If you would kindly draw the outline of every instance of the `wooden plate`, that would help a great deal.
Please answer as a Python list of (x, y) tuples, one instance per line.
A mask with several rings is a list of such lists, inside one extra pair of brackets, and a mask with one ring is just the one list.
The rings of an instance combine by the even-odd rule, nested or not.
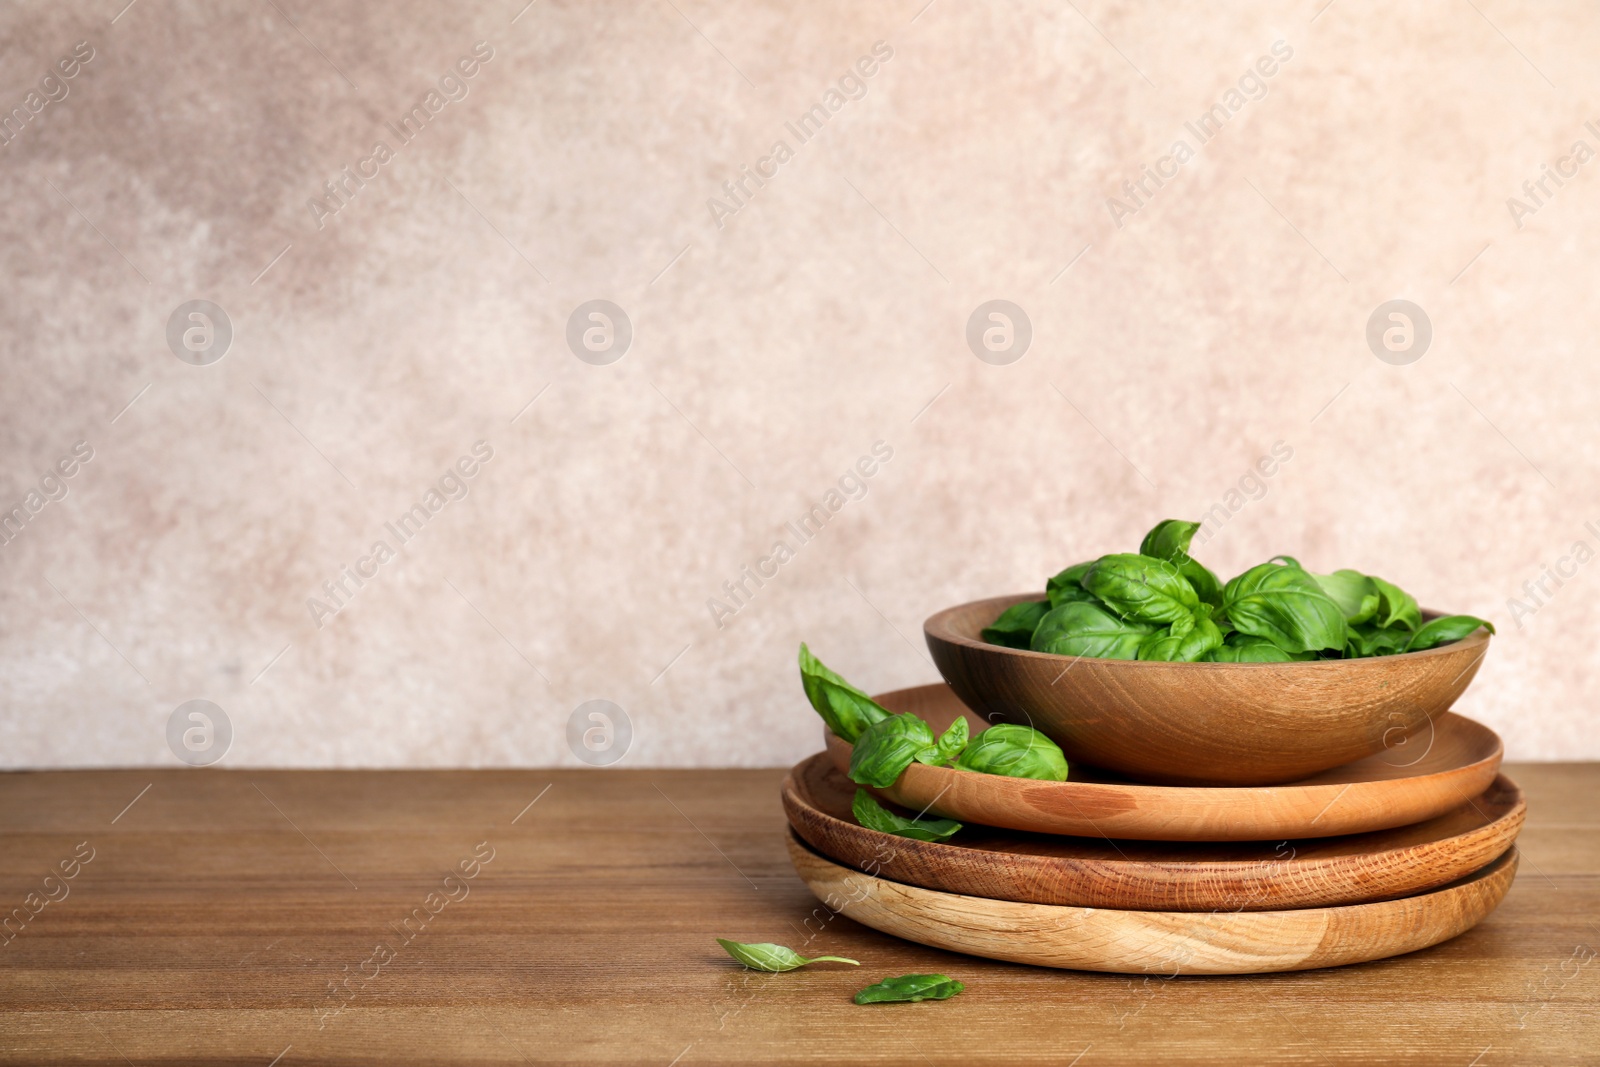
[(1113, 842), (1108, 839), (1035, 835), (968, 824), (946, 843), (921, 842), (861, 827), (850, 810), (857, 787), (819, 753), (798, 764), (782, 784), (782, 800), (790, 825), (813, 849), (842, 865), (922, 888), (994, 899), (1042, 904), (1162, 911), (1258, 911), (1367, 902), (1409, 895), (1444, 885), (1478, 870), (1505, 852), (1519, 833), (1526, 813), (1522, 792), (1502, 775), (1483, 794), (1436, 818), (1402, 828), (1333, 838), (1240, 844)]
[[(1452, 713), (1443, 713), (1417, 733), (1404, 738), (1385, 752), (1292, 783), (1252, 787), (1143, 786), (1080, 764), (1071, 765), (1071, 780), (1057, 784), (913, 764), (891, 788), (876, 792), (913, 812), (928, 811), (964, 822), (1032, 832), (1103, 838), (1174, 841), (1276, 841), (1356, 833), (1402, 826), (1439, 816), (1485, 791), (1496, 777), (1503, 753), (1499, 737), (1485, 726)], [(966, 714), (974, 735), (988, 725), (970, 713), (946, 684), (897, 690), (874, 698), (893, 712), (915, 712), (940, 732), (959, 714)], [(847, 771), (852, 746), (827, 733), (828, 752), (836, 768)]]
[(1498, 905), (1516, 874), (1516, 851), (1510, 850), (1475, 874), (1429, 893), (1384, 902), (1299, 910), (1183, 912), (1130, 911), (998, 901), (912, 887), (845, 868), (818, 855), (791, 833), (788, 838), (790, 857), (799, 875), (826, 906), (876, 930), (922, 944), (977, 956), (1048, 967), (1170, 976), (1181, 974), (1238, 974), (1301, 970), (1363, 962), (1415, 951), (1454, 937), (1478, 923)]

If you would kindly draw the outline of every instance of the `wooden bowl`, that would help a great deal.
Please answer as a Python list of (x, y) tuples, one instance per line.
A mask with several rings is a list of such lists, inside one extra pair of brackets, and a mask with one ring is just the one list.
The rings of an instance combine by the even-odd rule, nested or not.
[(1462, 640), (1430, 650), (1383, 657), (1284, 663), (1176, 663), (1063, 657), (984, 643), (979, 632), (1015, 602), (1043, 599), (1043, 594), (1022, 594), (977, 601), (941, 611), (925, 621), (925, 637), (937, 668), (961, 700), (989, 722), (1014, 722), (1034, 726), (1060, 744), (1068, 757), (1153, 782), (1202, 785), (1265, 785), (1290, 781), (1369, 756), (1391, 747), (1447, 709), (1470, 684), (1488, 648), (1489, 636), (1480, 631)]

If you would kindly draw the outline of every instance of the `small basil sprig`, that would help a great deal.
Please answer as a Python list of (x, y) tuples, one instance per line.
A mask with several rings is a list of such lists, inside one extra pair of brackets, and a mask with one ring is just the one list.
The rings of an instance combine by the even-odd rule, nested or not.
[(857, 1005), (894, 1002), (918, 1002), (926, 1000), (946, 1000), (962, 992), (966, 985), (941, 974), (910, 974), (896, 977), (889, 977), (856, 993), (853, 999)]
[(1027, 650), (1032, 635), (1040, 621), (1051, 608), (1051, 603), (1047, 600), (1015, 604), (1005, 610), (992, 624), (981, 631), (980, 638), (989, 643)]
[(1032, 727), (1016, 724), (996, 724), (982, 731), (954, 763), (956, 768), (984, 773), (1059, 782), (1068, 780), (1068, 765), (1060, 746)]
[(892, 714), (867, 728), (854, 743), (848, 777), (860, 784), (881, 788), (889, 787), (914, 761), (937, 766), (947, 765), (967, 746), (969, 727), (964, 717), (958, 717), (944, 733), (936, 740), (930, 726), (914, 713)]
[(962, 828), (961, 822), (943, 818), (904, 817), (887, 810), (865, 789), (857, 789), (851, 809), (858, 823), (866, 828), (924, 842), (937, 842), (946, 840)]
[(835, 956), (824, 956), (805, 958), (786, 946), (769, 943), (748, 944), (717, 938), (717, 942), (735, 960), (753, 969), (776, 973), (791, 971), (810, 964), (824, 961), (844, 963), (859, 966), (859, 961)]
[(891, 714), (867, 695), (821, 663), (810, 651), (805, 643), (800, 643), (799, 664), (803, 688), (812, 705), (833, 733), (848, 742), (854, 743), (866, 728)]

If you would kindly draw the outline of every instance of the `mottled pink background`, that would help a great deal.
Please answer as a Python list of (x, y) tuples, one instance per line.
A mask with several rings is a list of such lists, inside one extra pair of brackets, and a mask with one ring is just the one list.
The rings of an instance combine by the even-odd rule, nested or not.
[[(0, 553), (0, 762), (7, 766), (172, 763), (164, 728), (175, 705), (204, 696), (233, 721), (232, 765), (573, 765), (565, 725), (575, 705), (602, 696), (627, 709), (636, 735), (623, 765), (776, 765), (817, 749), (821, 731), (795, 680), (797, 642), (873, 691), (935, 680), (919, 624), (943, 605), (1031, 587), (1068, 562), (1135, 544), (1159, 517), (1199, 517), (1280, 441), (1294, 453), (1200, 552), (1224, 576), (1283, 551), (1320, 570), (1352, 565), (1402, 583), (1428, 607), (1487, 615), (1502, 629), (1460, 708), (1501, 731), (1512, 759), (1600, 758), (1592, 706), (1600, 567), (1585, 566), (1522, 619), (1507, 603), (1581, 539), (1598, 548), (1595, 265), (1600, 163), (1585, 164), (1518, 226), (1506, 202), (1600, 123), (1600, 19), (1574, 2), (1141, 4), (812, 3), (161, 3), (9, 4), (0, 19), (0, 112), (10, 112), (80, 40), (95, 57), (0, 150), (4, 411), (0, 426), (0, 506), (14, 507), (81, 440), (94, 455)], [(306, 605), (481, 439), (494, 455), (345, 608), (319, 629)], [(720, 629), (707, 605), (880, 440), (893, 458)], [(1107, 205), (1280, 40), (1293, 57), (1120, 229)], [(203, 368), (178, 361), (164, 340), (168, 315), (191, 298), (221, 304), (236, 332), (225, 359)], [(1015, 301), (1032, 320), (1032, 347), (1009, 367), (981, 363), (963, 339), (969, 314), (990, 298)], [(1435, 338), (1415, 364), (1380, 363), (1363, 337), (1374, 307), (1401, 296), (1426, 309)], [(619, 363), (593, 367), (566, 348), (568, 314), (597, 297), (625, 308), (635, 337)], [(482, 40), (494, 55), (409, 144), (386, 130)], [(892, 54), (804, 145), (785, 131), (881, 41)], [(394, 157), (320, 228), (307, 202), (382, 139)], [(794, 155), (730, 216), (707, 205), (782, 138)]]

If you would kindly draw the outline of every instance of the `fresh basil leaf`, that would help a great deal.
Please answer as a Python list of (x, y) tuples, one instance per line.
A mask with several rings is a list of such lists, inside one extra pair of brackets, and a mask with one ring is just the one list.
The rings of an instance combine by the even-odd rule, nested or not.
[(1196, 662), (1205, 658), (1208, 653), (1223, 646), (1223, 637), (1218, 627), (1207, 616), (1191, 620), (1191, 626), (1185, 633), (1179, 633), (1176, 624), (1167, 631), (1152, 634), (1141, 643), (1138, 652), (1138, 659), (1177, 662)]
[(1345, 652), (1346, 658), (1361, 658), (1402, 653), (1412, 635), (1411, 631), (1404, 628), (1382, 628), (1375, 621), (1350, 627)]
[(1268, 639), (1239, 633), (1230, 634), (1221, 646), (1212, 650), (1205, 657), (1207, 661), (1223, 663), (1282, 663), (1316, 658), (1312, 653), (1287, 653)]
[(1330, 575), (1312, 574), (1320, 587), (1339, 605), (1345, 616), (1347, 624), (1353, 625), (1367, 622), (1378, 612), (1381, 599), (1377, 586), (1373, 579), (1357, 571), (1342, 568)]
[(920, 755), (935, 748), (936, 741), (929, 725), (913, 713), (894, 714), (867, 727), (854, 744), (848, 776), (859, 784), (882, 788), (890, 786)]
[(799, 664), (803, 688), (812, 705), (832, 733), (853, 744), (867, 727), (888, 717), (890, 712), (824, 665), (810, 651), (804, 642), (799, 648)]
[(1058, 782), (1068, 780), (1068, 765), (1060, 746), (1034, 728), (1018, 724), (996, 724), (981, 732), (961, 754), (954, 766), (959, 769), (998, 775)]
[(1283, 565), (1303, 570), (1303, 566), (1295, 557), (1284, 555), (1277, 555), (1267, 562), (1275, 562), (1282, 561)]
[(1270, 640), (1289, 653), (1344, 648), (1347, 638), (1347, 627), (1343, 611), (1310, 574), (1297, 566), (1281, 565), (1270, 561), (1252, 568), (1228, 582), (1224, 592), (1224, 612), (1236, 630)]
[(744, 944), (717, 937), (718, 942), (731, 957), (748, 967), (759, 970), (777, 973), (790, 971), (809, 964), (824, 961), (845, 963), (859, 966), (859, 961), (835, 956), (803, 957), (788, 947), (769, 943)]
[(866, 828), (924, 842), (937, 842), (946, 840), (962, 828), (962, 823), (944, 818), (905, 817), (894, 813), (885, 808), (865, 789), (857, 789), (852, 807), (857, 823)]
[(1140, 546), (1139, 554), (1172, 562), (1178, 566), (1180, 572), (1195, 590), (1201, 601), (1221, 606), (1222, 585), (1216, 575), (1188, 554), (1193, 535), (1201, 528), (1201, 523), (1167, 518), (1146, 534)]
[(1491, 622), (1469, 615), (1453, 615), (1436, 618), (1426, 623), (1411, 636), (1403, 651), (1409, 652), (1423, 650), (1463, 639), (1482, 627), (1494, 635), (1495, 629)]
[(1032, 634), (1039, 622), (1052, 606), (1050, 600), (1033, 602), (1025, 602), (1013, 605), (1005, 610), (992, 624), (981, 631), (980, 637), (987, 643), (1028, 650)]
[(969, 740), (969, 726), (964, 716), (958, 716), (941, 736), (933, 747), (917, 754), (916, 761), (933, 766), (945, 766), (955, 759), (967, 745)]
[(1380, 594), (1380, 606), (1375, 618), (1379, 625), (1385, 628), (1400, 626), (1408, 630), (1417, 630), (1422, 624), (1420, 609), (1416, 600), (1402, 589), (1376, 576), (1371, 577)]
[(1200, 601), (1195, 589), (1172, 562), (1136, 554), (1125, 553), (1106, 555), (1095, 561), (1081, 579), (1084, 587), (1120, 616), (1148, 623), (1173, 623), (1193, 615)]
[(893, 1002), (918, 1002), (926, 1000), (946, 1000), (964, 991), (965, 985), (942, 974), (912, 974), (896, 977), (889, 977), (856, 993), (853, 1002), (859, 1005)]
[(1136, 659), (1140, 642), (1154, 629), (1147, 624), (1119, 618), (1096, 604), (1083, 602), (1067, 602), (1047, 613), (1033, 633), (1031, 650), (1059, 655), (1115, 659)]
[(1093, 565), (1094, 561), (1086, 561), (1066, 568), (1048, 580), (1046, 590), (1050, 607), (1054, 608), (1069, 602), (1092, 602), (1095, 598), (1081, 585), (1081, 578)]

